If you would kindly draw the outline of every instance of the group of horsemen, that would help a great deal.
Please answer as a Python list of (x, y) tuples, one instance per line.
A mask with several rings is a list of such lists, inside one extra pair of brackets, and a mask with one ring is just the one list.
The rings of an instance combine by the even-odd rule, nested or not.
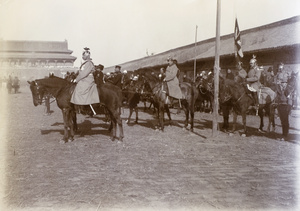
[[(91, 61), (89, 48), (83, 48), (85, 49), (82, 55), (84, 61), (81, 66), (76, 79), (72, 81), (78, 84), (77, 85), (72, 96), (71, 102), (76, 105), (88, 105), (93, 104), (101, 102), (100, 101), (96, 85), (94, 81), (93, 72), (96, 69), (92, 61)], [(256, 58), (252, 58), (250, 61), (250, 68), (247, 74), (240, 61), (237, 66), (238, 70), (237, 76), (243, 80), (247, 82), (247, 87), (251, 93), (253, 97), (255, 107), (257, 107), (259, 103), (258, 93), (261, 87), (260, 79), (261, 77), (262, 71), (258, 66)], [(168, 95), (175, 99), (182, 99), (183, 97), (179, 85), (178, 74), (179, 70), (176, 64), (176, 60), (168, 57), (168, 67), (160, 73), (164, 75), (164, 80), (168, 86)], [(289, 73), (284, 69), (284, 64), (280, 63), (278, 68), (278, 72), (275, 77), (275, 82), (280, 90), (285, 90), (289, 77)], [(123, 77), (124, 77), (121, 72), (121, 67), (117, 65), (115, 68), (115, 73), (106, 76), (106, 81), (113, 83), (120, 87), (122, 83)], [(234, 81), (235, 80), (240, 80), (235, 77)], [(127, 73), (126, 69), (123, 74)]]
[[(95, 71), (95, 67), (91, 59), (90, 54), (90, 49), (85, 47), (82, 56), (83, 62), (78, 72), (78, 76), (73, 81), (77, 84), (72, 95), (71, 102), (75, 105), (79, 105), (78, 107), (82, 106), (95, 104), (100, 102), (97, 86), (94, 80), (93, 72)], [(250, 68), (248, 72), (243, 69), (241, 61), (237, 64), (238, 69), (237, 76), (245, 81), (246, 81), (247, 87), (251, 94), (255, 103), (254, 104), (254, 108), (258, 109), (259, 102), (259, 98), (258, 94), (262, 86), (260, 82), (262, 71), (258, 66), (257, 61), (254, 56), (250, 61)], [(163, 81), (167, 82), (168, 92), (168, 96), (172, 99), (176, 99), (180, 101), (183, 97), (179, 84), (178, 75), (179, 70), (177, 66), (177, 61), (171, 57), (167, 59), (168, 64), (167, 68), (163, 71), (164, 77)], [(281, 109), (288, 110), (288, 99), (284, 92), (289, 78), (289, 74), (284, 68), (284, 64), (281, 62), (278, 68), (278, 72), (275, 78), (277, 86), (277, 98), (276, 98), (278, 105), (282, 105), (283, 108), (278, 107), (278, 111)], [(118, 86), (121, 84), (123, 76), (120, 70), (121, 69), (120, 65), (115, 67), (114, 84)], [(113, 77), (108, 77), (107, 80), (108, 81)]]

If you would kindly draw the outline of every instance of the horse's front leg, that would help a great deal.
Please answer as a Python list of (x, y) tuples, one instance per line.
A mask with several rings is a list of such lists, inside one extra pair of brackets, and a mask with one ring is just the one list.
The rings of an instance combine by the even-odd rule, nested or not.
[(169, 119), (169, 121), (172, 121), (171, 116), (170, 110), (168, 105), (166, 103), (164, 107)]
[(73, 128), (74, 132), (78, 131), (77, 118), (75, 110), (72, 109), (72, 116), (73, 122), (72, 120), (73, 126)]
[(69, 109), (65, 108), (62, 109), (62, 110), (64, 125), (64, 132), (63, 141), (66, 143), (68, 140), (68, 135), (69, 119), (69, 113), (68, 115)]
[(159, 129), (163, 131), (164, 131), (164, 104), (161, 104), (159, 107)]
[(259, 105), (258, 111), (258, 115), (260, 118), (260, 122), (259, 131), (263, 131), (264, 123), (264, 114), (263, 109), (261, 105)]
[(184, 128), (187, 128), (188, 127), (189, 119), (189, 110), (187, 106), (184, 102), (183, 100), (182, 104), (185, 115), (185, 121)]
[(246, 121), (246, 111), (243, 111), (241, 112), (242, 116), (243, 127), (243, 131), (242, 136), (245, 137), (246, 135), (247, 130)]
[[(77, 114), (74, 112), (72, 112), (74, 111), (70, 109), (70, 111), (69, 109), (67, 116), (68, 114), (67, 120), (68, 118), (68, 126), (70, 129), (70, 135), (68, 139), (69, 143), (70, 142), (74, 140), (75, 131), (74, 127), (75, 129), (75, 125), (76, 125), (77, 128), (76, 115)], [(75, 113), (75, 123), (74, 122), (74, 114)]]
[(230, 109), (229, 106), (224, 103), (224, 104), (221, 105), (221, 107), (223, 115), (223, 124), (222, 129), (226, 132), (228, 130), (229, 126), (229, 113)]
[(236, 129), (237, 115), (236, 111), (233, 111), (233, 118), (232, 129), (232, 133), (234, 133)]

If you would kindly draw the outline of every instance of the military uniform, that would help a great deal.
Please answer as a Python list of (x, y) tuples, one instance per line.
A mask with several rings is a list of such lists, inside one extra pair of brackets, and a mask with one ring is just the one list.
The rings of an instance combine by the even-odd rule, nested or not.
[(254, 91), (258, 92), (261, 86), (260, 79), (261, 75), (261, 71), (257, 66), (255, 67), (250, 69), (247, 75), (247, 82), (249, 82), (251, 88), (252, 88), (254, 89), (250, 91)]
[(169, 65), (166, 69), (166, 74), (165, 81), (166, 81), (168, 86), (169, 96), (174, 97), (172, 98), (182, 99), (182, 94), (181, 90), (179, 86), (179, 81), (177, 77), (177, 72), (178, 74), (179, 70), (176, 64), (171, 64), (173, 65)]
[(71, 99), (71, 103), (78, 105), (86, 105), (95, 104), (100, 102), (99, 96), (96, 83), (95, 83), (93, 74), (94, 70), (94, 66), (93, 62), (89, 59), (88, 59), (81, 65), (78, 76), (77, 75), (76, 80), (77, 84), (72, 95)]
[(289, 103), (288, 92), (287, 94), (285, 87), (287, 86), (282, 86), (281, 84), (277, 84), (277, 96), (275, 100), (275, 101), (278, 105), (277, 108), (279, 116), (281, 121), (282, 129), (282, 134), (284, 139), (286, 139), (288, 135), (289, 131), (289, 114), (291, 110), (291, 106)]

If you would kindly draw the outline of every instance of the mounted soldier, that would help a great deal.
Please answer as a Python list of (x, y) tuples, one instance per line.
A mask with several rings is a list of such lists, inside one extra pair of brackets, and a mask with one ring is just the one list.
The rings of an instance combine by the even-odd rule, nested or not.
[[(91, 61), (89, 48), (84, 48), (84, 50), (82, 54), (82, 58), (84, 61), (81, 66), (79, 71), (78, 72), (78, 76), (72, 82), (77, 83), (71, 98), (71, 103), (75, 104), (76, 106), (75, 107), (78, 113), (82, 113), (84, 114), (88, 113), (91, 114), (91, 108), (93, 112), (92, 104), (100, 103), (100, 101), (97, 86), (94, 80), (93, 71), (94, 73), (95, 69), (93, 62)], [(90, 105), (90, 108), (87, 106)]]
[(259, 107), (259, 104), (258, 93), (261, 86), (260, 79), (261, 75), (261, 71), (258, 66), (257, 63), (256, 57), (254, 55), (253, 57), (250, 61), (250, 69), (247, 75), (246, 82), (248, 82), (247, 86), (249, 91), (251, 91), (251, 94), (254, 100), (254, 106), (257, 111)]
[(169, 57), (167, 61), (168, 62), (168, 66), (166, 69), (164, 81), (167, 83), (168, 91), (168, 96), (169, 96), (175, 99), (179, 100), (179, 105), (180, 103), (180, 98), (181, 100), (183, 96), (182, 95), (181, 89), (179, 85), (179, 81), (177, 77), (179, 70), (176, 64), (176, 60), (173, 59)]
[(280, 63), (278, 67), (278, 71), (276, 77), (276, 84), (282, 85), (280, 84), (285, 83), (287, 83), (290, 77), (289, 73), (285, 70), (287, 69), (284, 69), (284, 64), (282, 63)]
[(119, 87), (121, 90), (122, 88), (122, 82), (123, 74), (121, 72), (121, 66), (117, 65), (115, 67), (115, 71), (112, 77), (108, 78), (107, 81), (108, 82)]
[(235, 81), (239, 83), (240, 83), (244, 82), (247, 76), (247, 73), (243, 67), (243, 63), (240, 61), (239, 61), (236, 66), (237, 67), (237, 71), (238, 71), (234, 78)]

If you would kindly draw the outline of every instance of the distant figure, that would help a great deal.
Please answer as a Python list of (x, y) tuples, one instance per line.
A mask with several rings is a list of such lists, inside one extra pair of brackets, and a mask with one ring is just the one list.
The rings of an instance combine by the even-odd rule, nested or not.
[(8, 76), (10, 77), (8, 77), (6, 86), (9, 94), (11, 93), (12, 87), (12, 82), (13, 84), (11, 75)]
[(14, 88), (15, 92), (16, 93), (17, 93), (20, 87), (19, 81), (20, 81), (16, 75), (14, 79), (13, 78), (12, 87)]

